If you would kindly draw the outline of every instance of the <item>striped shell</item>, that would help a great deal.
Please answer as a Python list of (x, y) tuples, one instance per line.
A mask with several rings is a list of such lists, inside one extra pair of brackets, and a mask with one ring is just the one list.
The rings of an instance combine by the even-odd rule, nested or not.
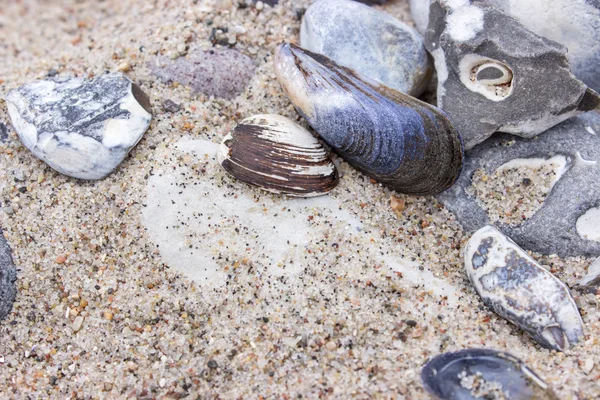
[(475, 233), (467, 244), (465, 252), (465, 266), (468, 277), (485, 304), (501, 316), (527, 332), (539, 343), (546, 348), (562, 351), (583, 338), (583, 323), (576, 304), (566, 286), (552, 274), (543, 268), (511, 240), (493, 226), (486, 226)]
[(239, 180), (259, 187), (270, 192), (285, 194), (297, 197), (312, 197), (324, 194), (332, 190), (337, 184), (339, 180), (337, 171), (326, 150), (307, 130), (289, 119), (278, 115), (258, 115), (242, 120), (223, 140), (218, 151), (218, 161), (225, 170)]
[(427, 195), (439, 193), (452, 185), (460, 174), (463, 158), (462, 143), (459, 135), (442, 111), (417, 99), (384, 86), (359, 75), (350, 69), (340, 66), (327, 57), (305, 50), (295, 45), (286, 43), (279, 47), (274, 63), (277, 77), (286, 95), (315, 130), (336, 152), (357, 169), (398, 192), (419, 195)]

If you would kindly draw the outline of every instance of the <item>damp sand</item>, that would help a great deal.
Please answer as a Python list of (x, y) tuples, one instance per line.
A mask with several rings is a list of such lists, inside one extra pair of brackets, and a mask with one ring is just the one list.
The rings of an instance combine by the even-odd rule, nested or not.
[[(83, 182), (58, 175), (23, 147), (10, 126), (8, 141), (0, 146), (0, 223), (18, 266), (18, 295), (12, 314), (0, 324), (0, 398), (385, 398), (428, 399), (418, 377), (423, 364), (435, 354), (474, 346), (509, 351), (546, 379), (564, 399), (590, 399), (600, 397), (600, 315), (596, 296), (575, 294), (585, 325), (585, 341), (563, 354), (542, 349), (526, 335), (484, 307), (464, 275), (461, 251), (468, 239), (451, 213), (433, 198), (398, 195), (371, 181), (337, 158), (342, 178), (339, 186), (322, 200), (293, 200), (269, 194), (234, 181), (216, 166), (209, 151), (237, 121), (257, 113), (278, 113), (302, 122), (276, 83), (270, 60), (276, 45), (285, 40), (298, 41), (301, 9), (311, 2), (283, 0), (278, 7), (239, 7), (238, 1), (158, 0), (53, 1), (7, 0), (0, 10), (0, 98), (16, 86), (45, 77), (52, 68), (62, 75), (91, 76), (122, 69), (150, 95), (155, 117), (148, 132), (115, 173), (100, 182)], [(192, 93), (182, 85), (161, 83), (146, 66), (158, 56), (175, 58), (184, 47), (210, 49), (213, 27), (226, 27), (236, 35), (231, 46), (255, 60), (258, 68), (245, 92), (230, 101)], [(592, 260), (533, 255), (571, 287), (584, 275)], [(409, 22), (408, 5), (397, 0), (381, 8)], [(179, 112), (164, 113), (161, 104), (168, 99), (182, 105)], [(9, 122), (4, 102), (0, 102), (0, 122)], [(487, 210), (504, 210), (490, 195)], [(545, 184), (527, 176), (533, 187)]]

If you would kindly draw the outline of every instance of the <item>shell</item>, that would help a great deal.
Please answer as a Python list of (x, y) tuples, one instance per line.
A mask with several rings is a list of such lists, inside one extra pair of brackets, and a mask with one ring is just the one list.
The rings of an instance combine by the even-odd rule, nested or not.
[(558, 399), (548, 384), (527, 367), (523, 362), (511, 354), (485, 349), (468, 349), (457, 352), (441, 354), (429, 361), (422, 370), (421, 376), (424, 386), (432, 395), (445, 400), (493, 399), (532, 400), (537, 399), (554, 400)]
[(277, 78), (287, 96), (318, 134), (339, 154), (354, 167), (392, 189), (402, 193), (424, 195), (439, 193), (452, 185), (460, 174), (463, 160), (462, 142), (459, 135), (443, 112), (436, 108), (409, 96), (372, 81), (347, 68), (340, 66), (327, 57), (303, 49), (295, 45), (286, 43), (278, 49), (274, 63)]
[(498, 314), (527, 332), (544, 347), (561, 351), (578, 342), (583, 337), (583, 323), (575, 302), (566, 286), (553, 275), (542, 267), (510, 239), (493, 226), (486, 226), (475, 233), (467, 244), (465, 252), (465, 268), (471, 282), (487, 306), (491, 308)]
[(338, 173), (326, 150), (317, 139), (304, 128), (287, 118), (277, 115), (258, 115), (242, 120), (223, 140), (218, 151), (218, 161), (225, 170), (239, 180), (259, 187), (270, 192), (286, 194), (297, 197), (312, 197), (324, 194), (332, 190), (339, 182)]

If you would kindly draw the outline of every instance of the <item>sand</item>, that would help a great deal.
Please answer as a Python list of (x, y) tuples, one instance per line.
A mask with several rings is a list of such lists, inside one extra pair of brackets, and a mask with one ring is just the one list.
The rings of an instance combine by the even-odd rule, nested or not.
[[(483, 306), (464, 273), (461, 250), (468, 238), (451, 213), (433, 198), (398, 195), (365, 178), (337, 157), (342, 182), (330, 195), (318, 200), (295, 200), (270, 194), (236, 181), (217, 167), (209, 150), (238, 121), (257, 113), (278, 113), (302, 122), (276, 83), (270, 61), (276, 45), (285, 40), (297, 41), (300, 22), (296, 14), (311, 2), (283, 0), (278, 7), (238, 7), (238, 1), (175, 0), (35, 1), (7, 1), (0, 8), (0, 98), (14, 87), (45, 77), (52, 68), (62, 75), (93, 76), (109, 71), (124, 70), (151, 98), (155, 117), (148, 132), (115, 173), (100, 182), (82, 182), (57, 174), (23, 147), (10, 126), (8, 142), (0, 145), (0, 224), (13, 251), (18, 270), (18, 296), (12, 314), (0, 324), (0, 398), (385, 398), (428, 399), (418, 376), (424, 363), (438, 353), (472, 347), (484, 347), (511, 352), (548, 381), (562, 399), (590, 399), (600, 397), (600, 316), (597, 296), (574, 293), (587, 331), (584, 341), (564, 354), (543, 349), (525, 334)], [(176, 57), (187, 48), (209, 49), (212, 27), (227, 27), (237, 34), (227, 39), (231, 46), (254, 59), (258, 68), (245, 92), (231, 101), (191, 93), (185, 86), (161, 84), (146, 66), (158, 56)], [(592, 260), (533, 255), (571, 287), (584, 275)], [(405, 2), (397, 0), (381, 8), (404, 20), (409, 19)], [(484, 189), (488, 209), (496, 208), (499, 216), (506, 208)], [(525, 203), (536, 203), (545, 182), (532, 179), (533, 197)], [(168, 99), (182, 105), (180, 112), (166, 113), (160, 105)], [(0, 100), (0, 121), (9, 123), (5, 104)], [(518, 181), (514, 173), (496, 178)]]

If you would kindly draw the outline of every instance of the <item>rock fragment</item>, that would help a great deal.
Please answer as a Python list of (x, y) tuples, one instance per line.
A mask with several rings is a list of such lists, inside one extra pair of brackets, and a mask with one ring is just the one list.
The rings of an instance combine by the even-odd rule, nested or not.
[[(588, 218), (595, 216), (594, 211), (600, 207), (600, 153), (600, 116), (595, 113), (588, 113), (565, 122), (532, 139), (515, 138), (509, 135), (497, 135), (466, 153), (465, 162), (462, 173), (454, 186), (437, 197), (455, 214), (465, 230), (474, 231), (488, 224), (494, 224), (523, 248), (546, 254), (557, 254), (563, 257), (574, 256), (600, 256), (600, 240), (597, 235), (600, 219)], [(495, 218), (491, 209), (472, 191), (474, 179), (483, 175), (478, 184), (481, 190), (492, 185), (501, 188), (488, 194), (500, 209), (504, 200), (518, 190), (521, 203), (531, 200), (530, 193), (535, 192), (546, 178), (546, 174), (553, 174), (549, 178), (551, 184), (549, 192), (541, 198), (542, 204), (532, 215), (518, 214), (513, 222), (520, 218), (521, 222), (509, 223), (503, 218)], [(528, 178), (515, 182), (496, 182), (500, 178), (496, 171), (513, 167), (516, 173)], [(544, 163), (554, 167), (550, 170), (538, 167)], [(514, 212), (514, 209), (502, 209), (506, 212)]]
[(446, 112), (462, 136), (468, 150), (498, 131), (525, 137), (533, 137), (561, 122), (578, 114), (595, 109), (600, 103), (600, 95), (586, 86), (570, 72), (567, 57), (567, 49), (558, 43), (536, 35), (513, 18), (493, 7), (482, 6), (480, 2), (437, 0), (430, 5), (430, 21), (425, 40), (427, 48), (433, 56), (438, 74), (438, 106)]
[(11, 311), (17, 292), (15, 283), (16, 281), (16, 268), (13, 262), (11, 254), (11, 250), (2, 233), (0, 228), (0, 321), (4, 319)]
[[(600, 3), (596, 1), (584, 0), (487, 0), (488, 4), (496, 7), (519, 21), (528, 29), (539, 35), (560, 43), (568, 48), (568, 56), (573, 73), (587, 85), (596, 91), (600, 91), (600, 70), (596, 67), (600, 62), (600, 12)], [(410, 0), (411, 12), (417, 28), (422, 34), (426, 31), (429, 20), (429, 0)]]

